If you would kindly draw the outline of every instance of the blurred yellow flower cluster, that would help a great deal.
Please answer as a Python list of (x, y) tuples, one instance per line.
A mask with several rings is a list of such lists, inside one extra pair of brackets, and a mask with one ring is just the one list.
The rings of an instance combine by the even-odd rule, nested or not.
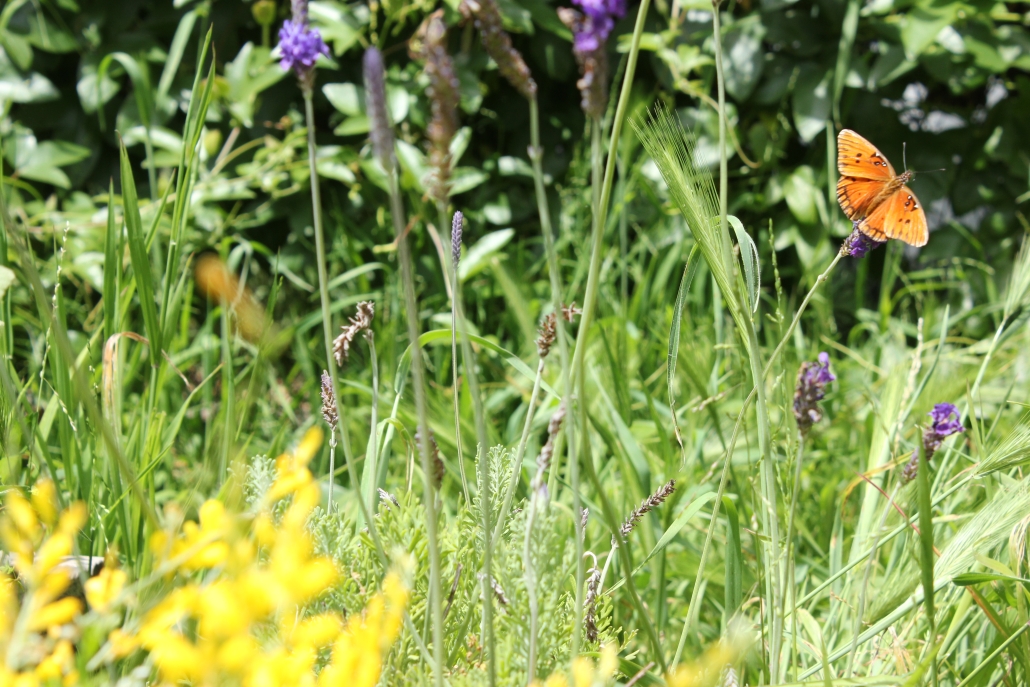
[[(572, 679), (571, 687), (602, 687), (613, 683), (613, 678), (618, 667), (617, 648), (614, 644), (606, 644), (602, 650), (601, 657), (596, 663), (589, 658), (580, 656), (573, 660), (571, 673)], [(568, 679), (564, 672), (555, 672), (542, 683), (542, 687), (570, 687)], [(540, 681), (534, 681), (531, 687), (541, 687)]]
[[(170, 572), (181, 571), (183, 581), (145, 614), (135, 635), (113, 635), (112, 648), (123, 653), (138, 647), (148, 651), (162, 685), (188, 681), (195, 685), (240, 684), (246, 687), (346, 684), (350, 687), (371, 687), (379, 680), (383, 655), (399, 632), (407, 597), (406, 587), (395, 573), (385, 579), (383, 592), (372, 599), (363, 614), (355, 614), (345, 623), (337, 613), (310, 613), (307, 606), (335, 583), (338, 573), (330, 559), (315, 555), (306, 524), (321, 495), (307, 465), (321, 445), (322, 431), (313, 428), (295, 450), (277, 458), (277, 477), (254, 517), (231, 514), (220, 501), (207, 501), (200, 510), (198, 523), (186, 522), (179, 533), (165, 531), (155, 534), (150, 544), (161, 565)], [(291, 500), (280, 517), (273, 519), (273, 506), (287, 497)]]
[[(72, 581), (73, 569), (64, 563), (73, 550), (74, 538), (87, 519), (85, 506), (79, 502), (60, 514), (55, 487), (51, 481), (40, 480), (28, 500), (17, 490), (8, 491), (0, 524), (0, 539), (10, 555), (9, 563), (17, 573), (18, 581), (5, 575), (0, 575), (0, 666), (0, 685), (12, 684), (27, 687), (49, 682), (71, 685), (78, 681), (73, 648), (76, 633), (71, 623), (83, 610), (81, 601), (73, 597), (62, 597)], [(25, 591), (19, 604), (18, 582)]]

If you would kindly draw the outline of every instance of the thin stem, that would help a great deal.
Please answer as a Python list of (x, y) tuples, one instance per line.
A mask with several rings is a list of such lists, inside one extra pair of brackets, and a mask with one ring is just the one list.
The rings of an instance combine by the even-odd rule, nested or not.
[(853, 635), (851, 648), (845, 673), (845, 678), (851, 678), (853, 674), (853, 666), (859, 643), (859, 637), (866, 604), (868, 587), (875, 564), (877, 551), (881, 534), (892, 505), (900, 488), (900, 484), (896, 486), (883, 508), (879, 525), (875, 530), (863, 577), (863, 581), (858, 604), (853, 625)]
[[(798, 445), (796, 456), (795, 474), (792, 491), (786, 539), (784, 582), (784, 593), (788, 584), (791, 592), (792, 608), (792, 646), (790, 657), (794, 672), (794, 678), (796, 682), (797, 627), (796, 608), (796, 586), (794, 570), (794, 558), (796, 554), (794, 547), (794, 524), (800, 487), (803, 462), (804, 436), (799, 430), (797, 437)], [(786, 593), (781, 595), (782, 604), (786, 604)], [(785, 609), (781, 612), (785, 613)]]
[[(333, 363), (332, 325), (331, 304), (328, 288), (327, 261), (322, 218), (319, 182), (316, 165), (315, 123), (313, 110), (312, 93), (310, 87), (303, 87), (306, 120), (309, 168), (314, 229), (316, 248), (316, 257), (326, 359), (334, 397), (339, 405), (340, 399), (337, 382), (336, 369)], [(349, 465), (351, 461), (349, 439), (346, 420), (342, 419), (339, 425), (342, 447)], [(351, 475), (352, 481), (354, 476), (353, 471)]]
[(689, 619), (692, 610), (698, 602), (704, 572), (723, 498), (728, 481), (732, 457), (736, 441), (749, 405), (755, 395), (754, 389), (746, 399), (738, 414), (734, 429), (725, 453), (723, 468), (706, 535), (687, 611), (688, 617), (684, 624), (671, 665), (676, 666), (680, 663), (690, 625)]
[(335, 472), (335, 457), (337, 442), (335, 429), (330, 428), (330, 452), (329, 471), (327, 476), (328, 480), (328, 495), (327, 512), (331, 512), (334, 502)]
[(463, 447), (461, 435), (459, 373), (458, 375), (459, 360), (457, 352), (457, 308), (456, 301), (453, 296), (457, 290), (457, 269), (449, 270), (454, 273), (449, 280), (452, 284), (451, 292), (452, 296), (451, 309), (451, 339), (452, 361), (452, 380), (456, 451), (462, 488), (466, 503), (472, 504), (465, 471)]
[(481, 513), (484, 541), (483, 573), (482, 578), (484, 644), (486, 648), (487, 662), (488, 684), (492, 687), (496, 684), (496, 651), (493, 620), (492, 578), (492, 553), (489, 539), (491, 531), (491, 513), (492, 507), (490, 498), (491, 466), (490, 456), (483, 455), (485, 446), (479, 452), (477, 463), (480, 478), (479, 483)]
[(499, 541), (518, 484), (525, 452), (532, 423), (535, 408), (541, 387), (542, 375), (545, 364), (545, 359), (541, 358), (538, 363), (534, 385), (528, 405), (526, 418), (518, 447), (512, 463), (511, 473), (497, 521), (490, 542), (490, 548), (495, 547)]
[(536, 585), (536, 571), (532, 556), (531, 538), (539, 501), (540, 500), (539, 491), (535, 489), (531, 495), (528, 509), (523, 549), (524, 575), (530, 613), (528, 657), (528, 669), (527, 682), (532, 684), (536, 676), (537, 648), (537, 640), (539, 620), (539, 608)]
[(766, 371), (772, 368), (779, 355), (781, 354), (788, 340), (791, 336), (801, 317), (819, 286), (828, 279), (828, 276), (843, 256), (844, 255), (838, 252), (826, 269), (817, 278), (815, 282), (803, 300), (789, 326), (766, 363)]
[[(346, 418), (340, 403), (333, 355), (331, 313), (329, 296), (325, 246), (316, 159), (315, 128), (311, 87), (301, 85), (305, 104), (309, 168), (312, 202), (313, 220), (316, 243), (316, 256), (326, 358), (333, 394), (341, 417), (338, 427), (340, 438), (351, 484), (358, 490), (359, 496), (358, 501), (361, 512), (373, 540), (381, 562), (386, 565), (388, 561), (369, 509), (369, 505), (360, 495), (360, 484), (351, 451)], [(330, 473), (330, 485), (334, 476)], [(335, 460), (335, 451), (331, 457)]]
[[(561, 315), (563, 307), (559, 267), (542, 167), (543, 149), (540, 142), (539, 110), (537, 101), (535, 97), (529, 101), (530, 111), (530, 146), (528, 152), (532, 166), (536, 199), (547, 260), (553, 310), (555, 314), (555, 324), (563, 393), (562, 403), (566, 409), (571, 408), (572, 385), (569, 347), (565, 323)], [(570, 653), (572, 657), (578, 656), (583, 618), (585, 567), (583, 559), (584, 543), (580, 518), (574, 517), (577, 560), (575, 613)], [(564, 422), (564, 435), (567, 445), (574, 514), (579, 514), (581, 507), (579, 466), (574, 449), (575, 432), (574, 421)], [(524, 453), (528, 427), (528, 423), (520, 447)], [(515, 470), (521, 470), (521, 460), (515, 465)], [(506, 507), (510, 507), (510, 498), (506, 495)], [(503, 526), (504, 518), (498, 521), (498, 527)], [(493, 541), (497, 541), (496, 531)]]
[[(920, 558), (925, 611), (927, 616), (928, 628), (927, 646), (933, 646), (936, 642), (936, 626), (934, 596), (934, 565), (935, 561), (931, 490), (929, 460), (922, 441), (920, 439), (918, 448), (919, 456), (919, 468), (916, 476), (919, 513), (921, 554)], [(937, 684), (936, 660), (934, 659), (932, 669), (933, 685)]]
[(606, 222), (616, 164), (618, 145), (629, 107), (629, 103), (639, 52), (640, 43), (649, 6), (651, 0), (642, 0), (639, 7), (627, 61), (627, 65), (612, 127), (608, 149), (609, 153), (598, 202), (594, 209), (595, 219), (591, 242), (592, 246), (583, 310), (574, 354), (573, 371), (579, 370), (578, 362), (585, 354), (585, 338), (593, 320), (598, 291), (598, 285), (601, 260), (603, 231)]
[(419, 430), (424, 502), (430, 563), (430, 577), (429, 592), (431, 611), (434, 665), (433, 672), (435, 687), (443, 687), (444, 644), (443, 639), (443, 614), (441, 588), (441, 565), (437, 529), (436, 498), (432, 481), (428, 413), (426, 404), (422, 353), (419, 341), (420, 331), (414, 287), (413, 266), (404, 226), (403, 211), (396, 170), (392, 168), (388, 173), (392, 217), (396, 236), (399, 263), (403, 287), (409, 339), (411, 343), (411, 371)]
[[(764, 373), (760, 346), (751, 313), (747, 312), (742, 317), (746, 331), (746, 344), (756, 395), (756, 405), (760, 466), (760, 487), (764, 506), (761, 510), (762, 527), (767, 535), (766, 584), (767, 605), (771, 618), (769, 679), (777, 678), (782, 636), (782, 610), (777, 599), (780, 589), (779, 575), (780, 549), (775, 470), (772, 460), (764, 383)], [(732, 265), (728, 227), (728, 161), (726, 141), (727, 122), (725, 96), (725, 82), (721, 39), (720, 0), (713, 0), (713, 39), (717, 80), (719, 115), (720, 183), (720, 237), (727, 268)]]

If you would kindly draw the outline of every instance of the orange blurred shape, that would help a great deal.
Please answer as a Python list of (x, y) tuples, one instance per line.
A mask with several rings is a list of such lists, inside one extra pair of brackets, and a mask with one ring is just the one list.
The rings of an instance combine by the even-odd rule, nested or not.
[(209, 252), (201, 256), (197, 261), (195, 269), (196, 286), (209, 298), (228, 305), (234, 309), (239, 333), (250, 342), (258, 341), (269, 326), (264, 311), (253, 298), (249, 289), (241, 286), (238, 277), (231, 272), (219, 257)]

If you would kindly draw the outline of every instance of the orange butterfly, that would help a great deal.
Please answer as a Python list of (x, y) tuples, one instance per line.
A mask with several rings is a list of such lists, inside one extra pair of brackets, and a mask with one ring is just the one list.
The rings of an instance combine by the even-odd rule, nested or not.
[(838, 136), (838, 171), (842, 175), (837, 185), (837, 199), (843, 211), (861, 232), (873, 240), (882, 242), (888, 239), (900, 239), (913, 246), (924, 246), (928, 239), (928, 228), (925, 214), (917, 198), (906, 184), (914, 174), (908, 170), (898, 176), (888, 160), (868, 141), (854, 131), (843, 129)]

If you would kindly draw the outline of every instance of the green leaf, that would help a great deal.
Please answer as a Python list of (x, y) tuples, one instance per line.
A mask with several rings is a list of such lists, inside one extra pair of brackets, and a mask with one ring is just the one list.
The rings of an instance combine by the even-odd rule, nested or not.
[(944, 28), (951, 25), (957, 17), (960, 7), (959, 3), (947, 3), (942, 6), (935, 2), (923, 2), (902, 15), (904, 23), (901, 32), (901, 40), (907, 60), (915, 60), (925, 52), (927, 48), (934, 44), (940, 31)]
[(831, 110), (831, 96), (830, 89), (832, 72), (810, 64), (802, 67), (796, 83), (792, 99), (792, 104), (795, 126), (802, 141), (809, 143), (824, 130)]
[(759, 304), (759, 291), (761, 287), (760, 262), (757, 248), (753, 240), (737, 217), (729, 215), (728, 220), (736, 235), (740, 254), (740, 259), (744, 269), (747, 288), (747, 297), (750, 304), (752, 313), (756, 312)]
[(784, 197), (794, 217), (803, 224), (814, 225), (818, 220), (818, 211), (816, 197), (821, 191), (816, 187), (813, 170), (808, 165), (801, 165), (783, 183)]
[(122, 195), (130, 256), (147, 335), (150, 342), (150, 357), (152, 365), (157, 366), (161, 359), (161, 330), (157, 314), (152, 273), (149, 255), (146, 249), (132, 168), (125, 146), (120, 144), (120, 167), (122, 190)]
[(759, 15), (753, 15), (733, 24), (724, 32), (723, 41), (725, 59), (725, 89), (737, 102), (746, 100), (751, 94), (761, 78), (765, 61), (762, 39), (766, 32)]
[(319, 2), (311, 2), (308, 7), (309, 15), (312, 25), (318, 29), (326, 43), (332, 45), (334, 55), (341, 56), (358, 42), (369, 20), (370, 14), (367, 6), (359, 4), (349, 6), (341, 3)]
[(670, 331), (667, 358), (667, 383), (670, 411), (677, 443), (683, 448), (682, 434), (678, 422), (675, 393), (675, 380), (680, 346), (682, 313), (690, 286), (698, 268), (700, 251), (699, 245), (695, 243), (686, 261), (677, 294)]
[(458, 270), (459, 280), (463, 282), (472, 277), (486, 267), (490, 259), (506, 245), (514, 237), (514, 230), (509, 228), (488, 233), (481, 237), (467, 252), (460, 262)]
[(459, 167), (452, 172), (450, 182), (449, 192), (452, 197), (469, 191), (479, 186), (489, 179), (489, 175), (478, 168), (470, 167)]
[(970, 586), (988, 582), (1005, 581), (1019, 582), (1025, 584), (1030, 584), (1030, 579), (1012, 576), (996, 573), (964, 573), (953, 576), (952, 583), (958, 586)]
[(227, 99), (230, 104), (229, 109), (232, 115), (244, 126), (249, 127), (253, 126), (253, 118), (259, 94), (285, 77), (286, 73), (276, 60), (272, 59), (270, 49), (247, 42), (241, 49), (234, 60), (226, 64), (224, 74), (229, 90)]
[(14, 272), (8, 267), (0, 265), (0, 297), (2, 299), (8, 289), (16, 280)]
[(528, 10), (534, 22), (546, 31), (550, 32), (563, 39), (569, 41), (573, 38), (572, 33), (560, 20), (555, 10), (544, 0), (514, 0), (520, 5)]
[(4, 28), (0, 30), (0, 44), (14, 63), (22, 70), (27, 70), (31, 67), (33, 59), (33, 53), (31, 45), (25, 37), (7, 30), (8, 29)]

